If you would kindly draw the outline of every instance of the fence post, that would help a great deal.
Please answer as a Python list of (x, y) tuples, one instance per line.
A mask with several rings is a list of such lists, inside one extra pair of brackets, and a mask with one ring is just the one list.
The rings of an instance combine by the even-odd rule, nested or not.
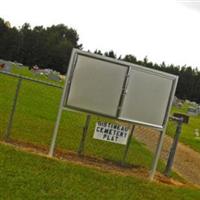
[(135, 127), (135, 125), (132, 125), (131, 133), (130, 134), (128, 138), (127, 144), (126, 144), (124, 153), (122, 161), (122, 165), (125, 165), (125, 161), (127, 157), (128, 152), (130, 145), (133, 134)]
[(170, 151), (166, 167), (164, 173), (165, 176), (169, 176), (170, 172), (171, 171), (174, 160), (175, 155), (177, 147), (178, 142), (181, 132), (182, 128), (183, 118), (178, 118), (177, 121), (177, 126), (175, 135), (173, 141)]
[(84, 128), (83, 127), (83, 132), (79, 147), (78, 152), (78, 154), (79, 156), (83, 154), (84, 153), (84, 149), (86, 137), (88, 130), (91, 117), (91, 115), (87, 114), (87, 115)]
[(4, 140), (7, 141), (9, 140), (11, 130), (13, 121), (14, 114), (16, 109), (17, 100), (18, 98), (19, 92), (21, 85), (22, 79), (20, 76), (19, 78), (16, 89), (15, 95), (13, 101), (13, 103), (11, 111), (9, 118), (8, 124), (4, 135)]

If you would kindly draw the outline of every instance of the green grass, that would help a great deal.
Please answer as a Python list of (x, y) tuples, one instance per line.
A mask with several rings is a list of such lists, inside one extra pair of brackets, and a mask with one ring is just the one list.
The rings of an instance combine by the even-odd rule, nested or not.
[[(51, 160), (23, 152), (19, 152), (13, 148), (0, 145), (0, 199), (173, 199), (196, 199), (200, 195), (199, 191), (191, 189), (179, 189), (150, 183), (136, 178), (116, 176), (107, 173), (94, 170), (59, 161)], [(44, 146), (49, 147), (57, 113), (62, 90), (23, 80), (17, 104), (17, 107), (11, 132), (11, 137), (18, 140)], [(67, 150), (77, 151), (81, 137), (84, 124), (86, 118), (86, 114), (67, 111), (63, 113), (57, 140), (57, 147)], [(96, 121), (113, 121), (109, 119), (96, 116), (92, 116), (85, 147), (85, 154), (116, 161), (120, 161), (122, 159), (125, 146), (92, 139)], [(5, 131), (17, 83), (17, 79), (0, 74), (0, 137), (2, 138)], [(152, 161), (152, 154), (147, 150), (146, 146), (132, 139), (127, 159), (127, 163), (143, 166), (149, 169)], [(18, 73), (22, 72), (23, 75), (34, 77), (25, 67), (21, 72), (14, 68), (13, 72)], [(163, 171), (164, 167), (163, 163), (159, 162), (158, 170)], [(173, 177), (180, 179), (174, 172)], [(45, 77), (36, 77), (42, 81)]]
[[(193, 149), (198, 152), (200, 152), (200, 139), (196, 139), (194, 134), (194, 130), (198, 128), (200, 133), (200, 116), (190, 116), (189, 123), (190, 124), (183, 124), (182, 129), (181, 135), (180, 138), (180, 142), (181, 142), (187, 145)], [(171, 121), (170, 121), (168, 125), (167, 132), (167, 134), (173, 137), (175, 133), (176, 125), (176, 123)], [(182, 108), (179, 108), (173, 107), (171, 113), (177, 112), (180, 113), (186, 114), (188, 109), (189, 105), (185, 103)]]
[(67, 162), (53, 160), (28, 153), (18, 151), (11, 147), (0, 145), (0, 199), (7, 200), (36, 199), (34, 200), (50, 199), (54, 200), (69, 199), (85, 199), (89, 200), (100, 199), (121, 199), (148, 200), (197, 200), (200, 196), (200, 190), (185, 188), (178, 188), (154, 183), (150, 183), (146, 181), (131, 177), (125, 177), (87, 168)]

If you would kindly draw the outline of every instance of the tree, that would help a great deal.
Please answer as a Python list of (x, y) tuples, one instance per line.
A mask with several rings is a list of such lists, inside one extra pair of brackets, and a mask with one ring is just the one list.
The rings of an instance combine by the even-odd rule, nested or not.
[(99, 55), (103, 55), (103, 53), (99, 50), (96, 49), (94, 52), (94, 53)]
[(130, 54), (126, 55), (123, 59), (125, 61), (132, 63), (137, 64), (137, 60), (136, 57)]
[(113, 50), (108, 51), (110, 52), (105, 52), (104, 55), (108, 57), (115, 58), (116, 58), (116, 55)]
[(69, 28), (63, 24), (55, 25), (45, 28), (42, 26), (37, 26), (32, 29), (29, 23), (24, 23), (21, 28), (18, 29), (14, 27), (11, 27), (9, 23), (0, 18), (0, 57), (4, 59), (13, 61), (17, 61), (29, 66), (32, 66), (36, 64), (41, 67), (54, 69), (62, 73), (66, 73), (72, 49), (77, 48), (81, 49), (82, 45), (78, 43), (79, 37), (75, 29)]

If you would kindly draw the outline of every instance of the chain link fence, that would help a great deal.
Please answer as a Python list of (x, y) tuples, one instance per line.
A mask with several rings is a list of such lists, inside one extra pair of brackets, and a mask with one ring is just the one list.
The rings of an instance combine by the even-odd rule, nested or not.
[[(95, 127), (96, 122), (109, 122), (115, 124), (122, 124), (129, 127), (129, 131), (131, 131), (132, 124), (125, 124), (119, 121), (113, 120), (107, 118), (96, 116), (91, 116), (91, 119), (85, 141), (83, 154), (88, 156), (95, 157), (116, 163), (121, 164), (123, 161), (126, 148), (126, 145), (118, 144), (105, 141), (99, 140), (93, 138)], [(78, 152), (78, 151), (82, 136), (86, 118), (86, 114), (67, 111), (63, 113), (62, 119), (61, 121), (57, 141), (57, 148), (66, 149)], [(125, 159), (126, 164), (137, 166), (145, 166), (148, 170), (151, 166), (152, 159), (152, 155), (145, 145), (140, 143), (134, 139), (134, 132), (131, 140), (127, 155)]]
[[(25, 142), (30, 142), (43, 145), (48, 145), (50, 141), (50, 134), (53, 129), (61, 93), (62, 93), (61, 87), (59, 85), (58, 87), (53, 84), (42, 81), (29, 79), (29, 78), (13, 74), (9, 73), (4, 73), (0, 72), (0, 94), (1, 92), (0, 101), (0, 114), (1, 118), (0, 122), (1, 131), (0, 129), (1, 138), (5, 138), (5, 134), (11, 135), (10, 139), (15, 140), (22, 140)], [(20, 86), (19, 83), (20, 79), (21, 81)]]

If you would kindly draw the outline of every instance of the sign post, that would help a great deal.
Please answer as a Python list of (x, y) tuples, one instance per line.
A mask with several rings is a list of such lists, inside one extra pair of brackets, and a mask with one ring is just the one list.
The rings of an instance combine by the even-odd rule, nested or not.
[(57, 116), (56, 122), (54, 128), (53, 134), (52, 136), (51, 145), (49, 150), (49, 154), (47, 154), (51, 157), (53, 156), (56, 142), (58, 131), (61, 118), (62, 114), (64, 101), (65, 97), (65, 91), (64, 89), (62, 96), (60, 103), (60, 104)]
[(165, 132), (165, 130), (161, 131), (160, 132), (160, 133), (157, 145), (155, 154), (153, 159), (152, 166), (149, 177), (150, 181), (152, 181), (155, 175), (158, 162), (162, 148), (164, 140)]
[[(69, 84), (67, 77), (66, 75), (65, 79), (65, 83), (62, 95), (60, 102), (59, 108), (56, 121), (53, 132), (51, 142), (49, 151), (48, 155), (51, 157), (53, 156), (56, 143), (57, 136), (60, 122), (62, 114), (62, 112), (64, 108), (64, 103), (66, 98), (67, 92), (66, 94), (66, 90)], [(69, 65), (71, 65), (69, 66), (73, 65), (74, 59), (75, 59), (72, 55), (70, 61)], [(73, 49), (72, 54), (73, 55), (74, 51)]]
[(183, 120), (183, 118), (179, 118), (175, 119), (177, 120), (177, 126), (175, 135), (173, 141), (170, 151), (169, 156), (166, 167), (164, 173), (167, 176), (169, 176), (173, 163), (177, 147), (179, 138), (181, 133), (182, 126)]

